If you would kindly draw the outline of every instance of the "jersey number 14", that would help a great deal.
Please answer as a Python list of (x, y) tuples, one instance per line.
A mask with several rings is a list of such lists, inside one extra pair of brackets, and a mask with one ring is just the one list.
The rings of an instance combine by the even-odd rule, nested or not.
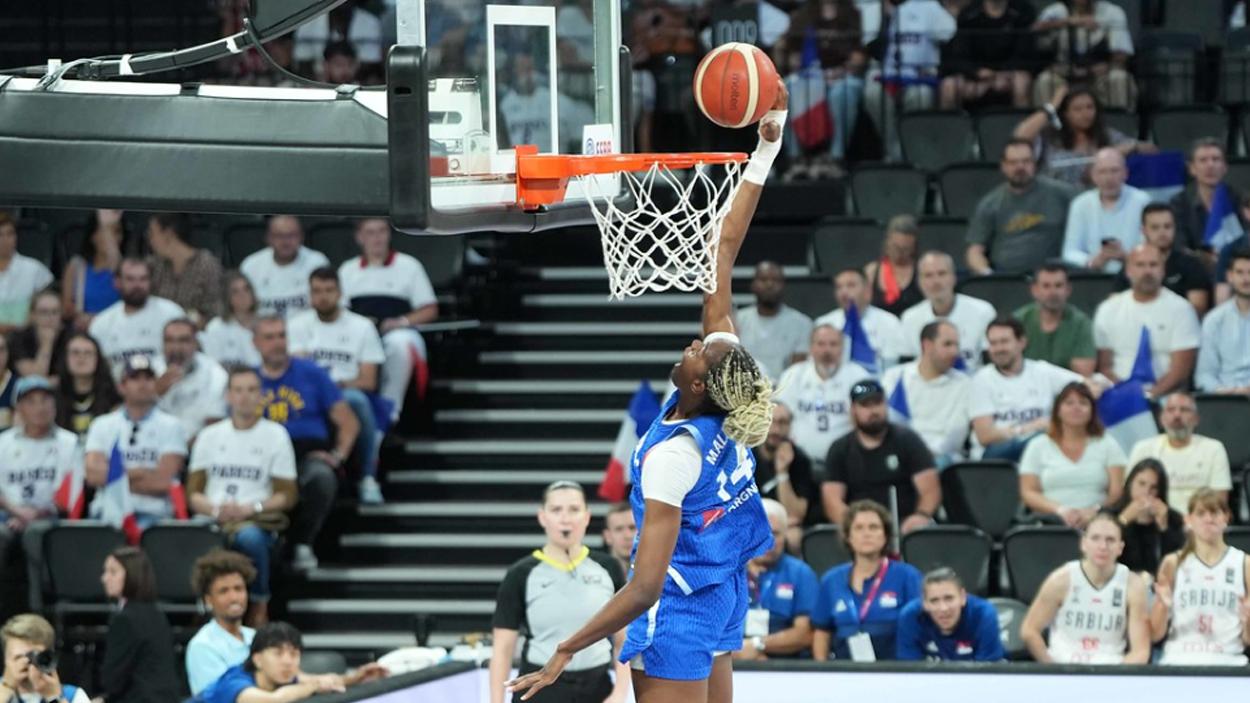
[(725, 471), (721, 470), (718, 476), (718, 497), (727, 502), (731, 500), (733, 496), (727, 489), (727, 484), (734, 489), (734, 493), (738, 493), (738, 486), (746, 479), (753, 475), (753, 463), (749, 454), (749, 450), (740, 444), (736, 445), (737, 453), (737, 465), (733, 472), (727, 475)]

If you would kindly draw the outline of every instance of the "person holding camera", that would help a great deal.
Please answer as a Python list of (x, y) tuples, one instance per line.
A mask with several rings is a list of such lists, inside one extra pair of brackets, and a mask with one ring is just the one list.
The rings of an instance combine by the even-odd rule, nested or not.
[(6, 622), (0, 632), (4, 657), (3, 674), (0, 678), (0, 703), (91, 703), (88, 695), (78, 687), (61, 683), (57, 670), (58, 658), (54, 649), (55, 633), (51, 624), (39, 615), (28, 613), (15, 616)]

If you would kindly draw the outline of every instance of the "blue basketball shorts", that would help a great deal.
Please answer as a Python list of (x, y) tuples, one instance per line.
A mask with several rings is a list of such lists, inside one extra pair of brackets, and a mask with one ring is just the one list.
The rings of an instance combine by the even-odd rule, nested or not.
[(714, 654), (736, 651), (742, 648), (745, 619), (750, 604), (745, 567), (735, 577), (687, 594), (670, 578), (666, 579), (664, 590), (655, 605), (627, 627), (626, 640), (620, 655), (620, 661), (642, 669), (648, 676), (678, 680), (702, 680), (710, 676)]

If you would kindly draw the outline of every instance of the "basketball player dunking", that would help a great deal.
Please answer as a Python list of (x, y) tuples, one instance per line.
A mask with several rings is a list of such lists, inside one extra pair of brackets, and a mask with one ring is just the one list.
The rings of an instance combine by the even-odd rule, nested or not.
[(1232, 513), (1221, 493), (1205, 488), (1196, 492), (1189, 501), (1186, 522), (1189, 532), (1185, 545), (1179, 552), (1165, 556), (1159, 570), (1155, 602), (1150, 619), (1152, 635), (1156, 642), (1166, 637), (1160, 664), (1244, 666), (1248, 661), (1244, 651), (1250, 641), (1250, 567), (1246, 553), (1225, 543), (1223, 536)]
[(574, 653), (629, 626), (620, 659), (632, 667), (635, 700), (641, 703), (731, 703), (732, 675), (730, 652), (740, 648), (749, 600), (745, 564), (771, 547), (771, 532), (754, 479), (755, 462), (749, 449), (763, 442), (772, 419), (772, 385), (734, 335), (731, 292), (732, 270), (781, 140), (788, 95), (779, 80), (777, 100), (760, 121), (760, 138), (722, 228), (717, 263), (717, 290), (703, 299), (703, 339), (692, 342), (673, 369), (672, 380), (677, 388), (633, 452), (631, 504), (639, 530), (635, 543), (630, 580), (585, 626), (562, 643), (543, 669), (507, 683), (525, 701), (558, 678)]
[[(1146, 586), (1142, 578), (1117, 561), (1124, 548), (1122, 527), (1114, 515), (1099, 513), (1094, 516), (1084, 530), (1081, 542), (1082, 559), (1068, 562), (1051, 573), (1040, 588), (1021, 627), (1021, 637), (1037, 662), (1108, 664), (1143, 664), (1149, 661), (1150, 649)], [(1049, 628), (1049, 647), (1042, 636), (1042, 630)]]

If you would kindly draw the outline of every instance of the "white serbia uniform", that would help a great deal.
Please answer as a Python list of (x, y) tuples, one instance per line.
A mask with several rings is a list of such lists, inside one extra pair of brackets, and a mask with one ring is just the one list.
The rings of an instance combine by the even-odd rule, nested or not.
[(1242, 550), (1229, 546), (1220, 561), (1209, 567), (1194, 554), (1188, 555), (1178, 567), (1172, 588), (1173, 596), (1171, 628), (1163, 649), (1162, 664), (1244, 666), (1247, 661), (1241, 636), (1242, 624), (1239, 615), (1239, 603), (1246, 595), (1244, 567), (1246, 554)]
[(1055, 663), (1122, 664), (1126, 652), (1128, 615), (1127, 610), (1129, 568), (1120, 563), (1110, 580), (1099, 589), (1094, 588), (1082, 569), (1079, 559), (1065, 564), (1069, 577), (1067, 593), (1049, 629), (1049, 652)]

